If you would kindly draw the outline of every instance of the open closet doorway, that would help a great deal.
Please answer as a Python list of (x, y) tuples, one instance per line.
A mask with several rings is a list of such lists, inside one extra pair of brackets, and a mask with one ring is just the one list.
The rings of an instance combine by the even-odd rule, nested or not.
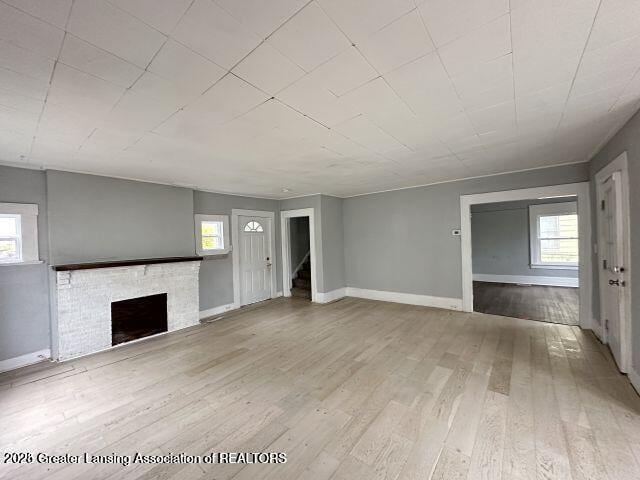
[(281, 227), (283, 270), (283, 296), (288, 297), (294, 297), (316, 301), (317, 295), (317, 274), (316, 270), (314, 208), (291, 210), (281, 212)]

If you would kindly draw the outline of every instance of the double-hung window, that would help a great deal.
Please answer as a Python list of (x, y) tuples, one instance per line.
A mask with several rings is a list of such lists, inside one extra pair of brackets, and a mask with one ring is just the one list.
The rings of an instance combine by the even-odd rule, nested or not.
[(37, 226), (38, 205), (32, 204), (0, 203), (0, 265), (34, 263), (39, 262), (38, 249)]
[(577, 202), (564, 202), (551, 204), (533, 205), (529, 206), (530, 225), (531, 267), (558, 268), (577, 268), (579, 263), (579, 244)]
[(212, 255), (225, 254), (230, 251), (228, 216), (224, 215), (195, 215), (196, 239), (196, 250), (198, 254), (203, 256)]

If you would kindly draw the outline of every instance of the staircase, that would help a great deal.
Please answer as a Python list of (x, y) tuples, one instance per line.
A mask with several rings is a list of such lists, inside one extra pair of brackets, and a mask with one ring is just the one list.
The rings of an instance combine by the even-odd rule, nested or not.
[(292, 280), (292, 284), (291, 295), (295, 297), (311, 299), (311, 268), (309, 259), (308, 258), (298, 271), (295, 278)]

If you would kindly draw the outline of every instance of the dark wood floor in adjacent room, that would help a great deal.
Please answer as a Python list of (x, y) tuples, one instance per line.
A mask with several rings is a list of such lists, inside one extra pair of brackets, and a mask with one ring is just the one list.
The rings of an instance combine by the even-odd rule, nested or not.
[(482, 282), (473, 282), (474, 288), (474, 311), (483, 313), (570, 325), (578, 325), (579, 313), (579, 288), (511, 284)]
[(287, 452), (288, 462), (276, 465), (210, 464), (135, 464), (124, 467), (117, 464), (0, 464), (0, 478), (15, 480), (214, 480), (456, 480), (580, 480), (637, 480), (640, 476), (640, 400), (625, 376), (618, 373), (607, 348), (580, 327), (348, 298), (324, 306), (298, 299), (278, 299), (199, 326), (59, 364), (42, 364), (0, 375), (0, 452), (43, 452), (51, 454), (148, 454), (228, 452)]

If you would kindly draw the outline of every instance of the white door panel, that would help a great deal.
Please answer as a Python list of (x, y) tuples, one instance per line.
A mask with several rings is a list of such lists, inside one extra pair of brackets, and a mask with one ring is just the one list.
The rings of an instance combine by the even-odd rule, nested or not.
[(271, 298), (271, 272), (272, 264), (270, 240), (270, 224), (269, 219), (260, 217), (239, 216), (238, 231), (241, 249), (239, 262), (240, 268), (241, 290), (241, 304), (245, 305), (262, 301)]

